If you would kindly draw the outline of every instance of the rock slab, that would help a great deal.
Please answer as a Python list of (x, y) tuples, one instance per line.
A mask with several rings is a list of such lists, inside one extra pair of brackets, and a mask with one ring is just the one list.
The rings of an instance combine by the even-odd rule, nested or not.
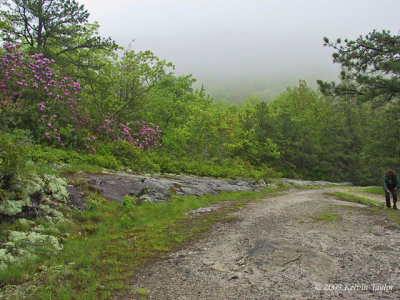
[(97, 188), (107, 200), (121, 201), (127, 195), (133, 196), (145, 202), (161, 202), (166, 200), (173, 195), (183, 196), (188, 195), (200, 196), (206, 194), (217, 194), (222, 191), (232, 192), (241, 191), (257, 191), (265, 188), (265, 185), (258, 184), (254, 181), (234, 180), (225, 180), (193, 177), (175, 176), (154, 177), (124, 174), (108, 174), (104, 175), (85, 175), (85, 179), (91, 185)]

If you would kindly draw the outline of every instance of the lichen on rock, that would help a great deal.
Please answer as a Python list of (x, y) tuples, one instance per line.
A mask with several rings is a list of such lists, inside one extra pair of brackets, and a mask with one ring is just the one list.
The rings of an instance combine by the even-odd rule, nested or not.
[[(45, 247), (49, 252), (55, 251), (59, 251), (63, 249), (63, 246), (60, 242), (55, 236), (39, 233), (34, 231), (30, 232), (9, 231), (8, 236), (8, 243), (5, 244), (7, 248), (2, 250), (3, 254), (7, 253), (3, 250), (9, 251), (8, 255), (12, 253), (15, 255), (15, 259), (20, 259), (28, 253), (35, 253), (38, 248)], [(10, 262), (9, 258), (8, 262)]]
[(8, 264), (14, 263), (16, 260), (16, 258), (10, 253), (9, 253), (7, 249), (0, 249), (0, 270), (4, 269), (6, 268)]
[(46, 215), (58, 218), (58, 219), (62, 218), (62, 214), (57, 208), (67, 203), (69, 196), (67, 189), (66, 190), (67, 184), (63, 179), (56, 176), (47, 174), (39, 176), (37, 173), (32, 173), (27, 175), (23, 178), (19, 178), (8, 192), (4, 194), (4, 200), (0, 202), (0, 215), (24, 217), (24, 211), (33, 211), (38, 215)]
[[(67, 185), (65, 181), (57, 176), (48, 174), (40, 175), (32, 172), (16, 179), (8, 190), (2, 194), (2, 201), (0, 201), (0, 217), (4, 217), (10, 223), (9, 228), (2, 236), (0, 242), (0, 270), (5, 268), (9, 265), (18, 263), (35, 258), (37, 254), (46, 251), (46, 253), (55, 253), (63, 249), (63, 246), (57, 237), (59, 233), (54, 225), (58, 223), (66, 220), (64, 214), (68, 201), (68, 196)], [(40, 216), (44, 217), (48, 222), (47, 226), (39, 225), (35, 218)]]
[(0, 214), (6, 215), (9, 216), (13, 216), (18, 214), (22, 212), (22, 208), (28, 204), (27, 202), (22, 200), (6, 199), (7, 200), (3, 200), (0, 204)]
[(62, 178), (54, 176), (55, 175), (44, 175), (44, 178), (47, 183), (47, 190), (48, 194), (52, 196), (53, 200), (60, 202), (67, 203), (69, 196), (69, 194), (66, 187), (67, 187), (67, 183)]

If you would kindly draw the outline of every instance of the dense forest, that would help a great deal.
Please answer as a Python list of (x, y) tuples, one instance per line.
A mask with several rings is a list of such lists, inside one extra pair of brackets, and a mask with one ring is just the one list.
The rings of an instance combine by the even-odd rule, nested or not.
[(194, 88), (195, 79), (191, 75), (175, 76), (173, 64), (157, 57), (150, 51), (137, 51), (120, 47), (111, 40), (98, 36), (98, 23), (88, 23), (89, 12), (75, 1), (9, 1), (2, 5), (1, 33), (2, 45), (0, 68), (0, 104), (1, 124), (0, 151), (2, 199), (9, 199), (8, 191), (20, 174), (48, 171), (56, 166), (61, 168), (80, 169), (101, 167), (131, 172), (180, 173), (230, 178), (241, 177), (267, 180), (270, 176), (348, 181), (358, 184), (377, 184), (383, 169), (399, 166), (399, 109), (398, 105), (399, 85), (399, 37), (385, 31), (375, 31), (357, 40), (332, 43), (325, 38), (325, 45), (335, 48), (334, 62), (343, 65), (340, 84), (319, 82), (321, 91), (312, 89), (301, 79), (298, 86), (289, 87), (273, 100), (265, 103), (250, 95), (243, 105), (228, 105), (211, 98), (203, 88)]
[[(134, 48), (124, 49), (112, 40), (99, 36), (99, 24), (88, 22), (89, 12), (75, 0), (12, 0), (0, 2), (0, 287), (33, 281), (42, 288), (32, 294), (28, 287), (26, 294), (36, 299), (81, 299), (83, 291), (95, 299), (109, 297), (112, 290), (123, 289), (122, 283), (141, 262), (151, 259), (196, 236), (211, 220), (196, 221), (202, 229), (197, 229), (182, 216), (185, 211), (236, 197), (238, 209), (244, 205), (243, 196), (230, 194), (197, 198), (174, 198), (159, 205), (138, 203), (134, 197), (127, 196), (119, 203), (105, 200), (95, 189), (83, 184), (75, 175), (119, 171), (132, 174), (184, 174), (222, 178), (242, 178), (267, 183), (274, 177), (352, 182), (358, 185), (380, 185), (384, 169), (391, 168), (399, 171), (400, 159), (400, 36), (384, 30), (371, 32), (354, 40), (321, 40), (321, 44), (334, 49), (333, 62), (341, 66), (340, 80), (336, 82), (317, 81), (318, 89), (310, 88), (303, 79), (297, 85), (288, 87), (270, 102), (260, 101), (255, 94), (232, 105), (221, 99), (213, 99), (191, 74), (181, 75), (174, 74), (174, 64), (156, 56), (150, 50), (137, 52)], [(75, 185), (82, 189), (88, 207), (80, 210), (70, 204), (66, 184)], [(271, 86), (260, 90), (268, 92)]]

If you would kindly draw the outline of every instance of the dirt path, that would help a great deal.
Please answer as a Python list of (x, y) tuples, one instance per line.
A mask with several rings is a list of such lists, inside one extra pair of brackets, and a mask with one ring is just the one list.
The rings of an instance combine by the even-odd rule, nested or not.
[(285, 195), (250, 204), (239, 212), (234, 213), (240, 220), (233, 223), (216, 225), (208, 236), (144, 270), (133, 279), (132, 289), (125, 299), (135, 299), (137, 287), (147, 290), (149, 299), (336, 299), (340, 298), (353, 299), (397, 299), (400, 294), (400, 230), (398, 225), (385, 218), (383, 213), (373, 214), (361, 205), (340, 201), (324, 194), (339, 189), (326, 188), (322, 189), (295, 191)]

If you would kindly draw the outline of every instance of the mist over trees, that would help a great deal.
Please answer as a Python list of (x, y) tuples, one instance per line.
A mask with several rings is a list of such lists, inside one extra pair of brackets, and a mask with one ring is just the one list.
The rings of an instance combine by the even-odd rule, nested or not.
[[(198, 238), (215, 222), (231, 223), (231, 212), (260, 197), (273, 196), (286, 188), (280, 184), (279, 177), (314, 180), (349, 181), (357, 185), (381, 185), (383, 170), (390, 168), (400, 171), (400, 109), (399, 105), (400, 37), (387, 31), (373, 31), (354, 40), (339, 39), (332, 43), (328, 38), (320, 41), (334, 50), (333, 60), (342, 70), (338, 82), (327, 82), (324, 75), (293, 81), (292, 86), (282, 86), (282, 80), (272, 68), (265, 72), (270, 76), (259, 80), (241, 74), (243, 61), (239, 59), (218, 74), (243, 75), (238, 82), (225, 77), (227, 86), (216, 86), (212, 97), (207, 93), (204, 85), (190, 74), (176, 74), (174, 64), (148, 50), (139, 51), (134, 47), (122, 48), (110, 38), (100, 37), (98, 24), (88, 22), (89, 12), (76, 0), (0, 0), (0, 298), (65, 299), (93, 299), (114, 297), (147, 297), (149, 291), (128, 284), (140, 266)], [(261, 192), (226, 193), (198, 196), (179, 196), (188, 193), (183, 181), (199, 182), (194, 175), (228, 179), (239, 188), (269, 187)], [(287, 47), (285, 53), (291, 56), (282, 66), (289, 66), (297, 60), (295, 49)], [(185, 214), (218, 203), (219, 209), (202, 214)], [(374, 209), (379, 218), (390, 218), (394, 215), (378, 206)], [(106, 191), (112, 184), (118, 196), (106, 199)], [(259, 59), (248, 50), (249, 65)], [(214, 1), (222, 11), (226, 8), (218, 1)], [(168, 186), (164, 189), (152, 188), (157, 185)], [(249, 42), (246, 46), (249, 50), (255, 45)], [(326, 220), (316, 216), (308, 220)], [(363, 189), (376, 192), (378, 187)], [(178, 175), (192, 175), (181, 179)], [(248, 183), (235, 179), (249, 179)], [(212, 180), (203, 180), (208, 186)]]
[[(173, 64), (157, 57), (150, 51), (127, 50), (117, 46), (111, 39), (98, 36), (98, 24), (87, 23), (89, 12), (75, 1), (31, 1), (13, 0), (2, 5), (0, 29), (3, 44), (0, 81), (0, 112), (2, 119), (0, 162), (3, 168), (0, 188), (4, 190), (19, 178), (14, 168), (22, 168), (24, 161), (29, 160), (38, 163), (64, 164), (68, 163), (93, 165), (132, 172), (185, 173), (230, 178), (244, 177), (267, 181), (273, 176), (340, 181), (351, 181), (358, 184), (377, 184), (382, 170), (389, 167), (397, 168), (400, 156), (398, 95), (399, 91), (399, 37), (385, 31), (375, 31), (354, 41), (332, 43), (326, 38), (325, 43), (336, 50), (332, 60), (342, 66), (341, 81), (337, 83), (318, 82), (322, 93), (302, 80), (295, 86), (289, 87), (268, 102), (262, 101), (256, 95), (239, 101), (244, 104), (238, 105), (212, 99), (191, 75), (175, 75)], [(10, 149), (23, 148), (21, 157), (14, 157), (19, 152)]]

